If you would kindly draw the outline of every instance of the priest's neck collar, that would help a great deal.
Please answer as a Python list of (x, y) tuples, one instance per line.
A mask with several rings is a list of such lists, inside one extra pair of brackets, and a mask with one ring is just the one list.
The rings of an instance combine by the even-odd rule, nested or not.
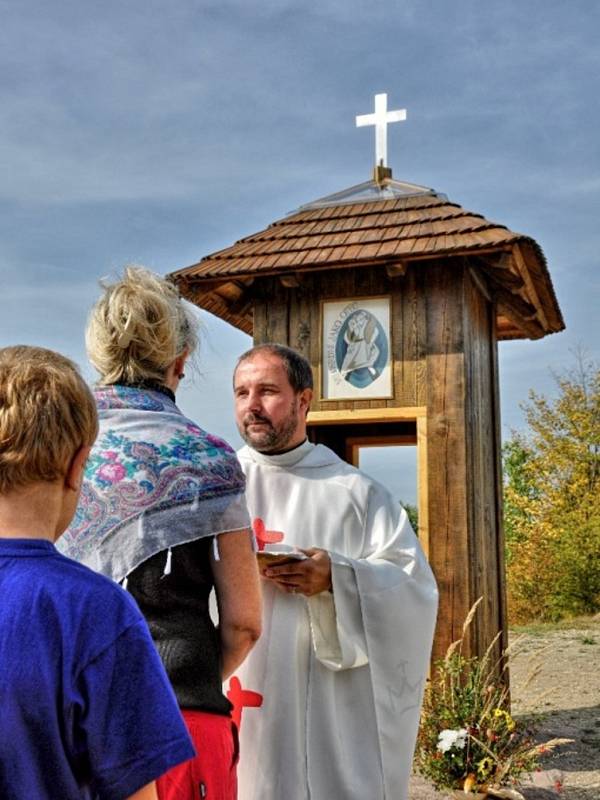
[(250, 448), (254, 460), (261, 463), (287, 467), (294, 465), (303, 459), (315, 446), (306, 439), (304, 442), (290, 450), (273, 454), (260, 452), (252, 448)]

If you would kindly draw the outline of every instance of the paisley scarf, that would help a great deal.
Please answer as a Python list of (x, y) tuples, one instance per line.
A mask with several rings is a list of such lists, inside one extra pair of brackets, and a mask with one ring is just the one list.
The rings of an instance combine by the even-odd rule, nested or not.
[(158, 552), (169, 550), (168, 565), (171, 547), (223, 532), (250, 528), (244, 496), (245, 479), (234, 451), (222, 440), (204, 431), (184, 416), (171, 399), (159, 391), (121, 386), (98, 387), (94, 392), (99, 414), (99, 434), (87, 464), (80, 500), (73, 522), (56, 545), (66, 555), (117, 581), (122, 581), (133, 569)]

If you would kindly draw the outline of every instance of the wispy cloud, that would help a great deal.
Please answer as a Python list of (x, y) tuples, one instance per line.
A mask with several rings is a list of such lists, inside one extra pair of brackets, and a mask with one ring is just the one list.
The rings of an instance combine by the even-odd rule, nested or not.
[[(375, 91), (388, 91), (391, 106), (408, 108), (408, 121), (389, 130), (389, 153), (395, 176), (436, 188), (471, 210), (536, 238), (544, 249), (569, 328), (566, 333), (540, 342), (502, 344), (502, 395), (508, 418), (533, 383), (545, 386), (547, 365), (566, 361), (572, 340), (598, 341), (598, 212), (600, 204), (600, 111), (594, 101), (598, 93), (600, 5), (580, 0), (568, 4), (534, 0), (483, 4), (472, 0), (444, 3), (433, 0), (263, 0), (176, 0), (110, 0), (94, 5), (71, 0), (0, 0), (0, 341), (40, 341), (82, 360), (85, 316), (96, 295), (98, 277), (117, 270), (127, 261), (143, 262), (162, 272), (187, 264), (264, 226), (301, 204), (367, 179), (374, 161), (372, 131), (354, 128), (354, 115), (369, 112)], [(210, 379), (210, 393), (200, 381), (184, 391), (186, 406), (220, 430), (233, 430), (223, 419), (223, 402), (235, 356), (249, 339), (219, 322), (211, 322), (214, 338), (199, 359)]]

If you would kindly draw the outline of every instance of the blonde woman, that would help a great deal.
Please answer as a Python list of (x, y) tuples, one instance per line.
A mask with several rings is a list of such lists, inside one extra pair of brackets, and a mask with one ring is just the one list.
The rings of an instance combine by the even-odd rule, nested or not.
[[(63, 538), (63, 552), (121, 583), (133, 595), (147, 621), (196, 748), (197, 758), (171, 771), (157, 783), (160, 800), (210, 799), (231, 800), (236, 797), (237, 733), (231, 719), (231, 705), (222, 692), (222, 681), (241, 663), (259, 636), (261, 611), (259, 582), (244, 494), (244, 477), (232, 448), (185, 417), (175, 404), (175, 394), (184, 374), (186, 361), (197, 345), (194, 321), (171, 283), (141, 267), (127, 267), (120, 281), (106, 287), (91, 313), (86, 336), (89, 359), (101, 375), (95, 393), (101, 428), (88, 462), (75, 520)], [(219, 627), (215, 628), (209, 616), (208, 599), (214, 585), (219, 613)]]

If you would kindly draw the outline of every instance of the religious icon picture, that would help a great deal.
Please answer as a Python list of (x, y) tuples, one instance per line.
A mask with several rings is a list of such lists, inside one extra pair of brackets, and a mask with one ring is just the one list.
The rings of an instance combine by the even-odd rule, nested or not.
[(390, 335), (390, 297), (371, 297), (322, 303), (322, 366), (322, 400), (391, 398), (392, 394), (391, 346)]

